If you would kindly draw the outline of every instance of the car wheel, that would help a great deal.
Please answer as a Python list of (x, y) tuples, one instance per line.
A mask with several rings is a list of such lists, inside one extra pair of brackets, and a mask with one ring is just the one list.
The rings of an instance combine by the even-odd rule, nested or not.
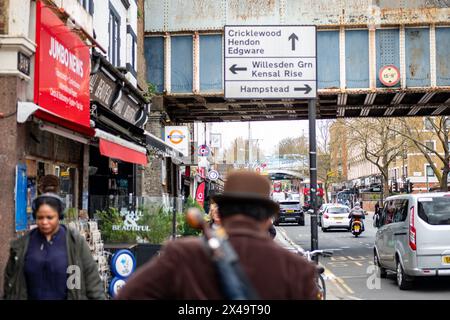
[(396, 275), (397, 284), (400, 290), (407, 290), (412, 288), (412, 279), (408, 276), (406, 275), (402, 266), (401, 265), (400, 261), (397, 258), (397, 277)]
[(378, 274), (380, 278), (387, 278), (387, 272), (385, 268), (381, 267), (381, 265), (377, 254), (374, 251), (374, 265), (378, 267)]
[(327, 232), (327, 229), (323, 227), (320, 229), (324, 232)]
[(305, 222), (304, 218), (302, 219), (301, 217), (298, 221), (298, 225), (303, 226), (305, 226)]
[(277, 220), (276, 219), (273, 223), (273, 225), (278, 226), (279, 226), (279, 221)]

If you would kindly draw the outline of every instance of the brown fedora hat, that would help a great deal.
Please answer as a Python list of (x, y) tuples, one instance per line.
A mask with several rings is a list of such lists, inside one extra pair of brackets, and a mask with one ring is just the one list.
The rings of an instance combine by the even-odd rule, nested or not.
[(271, 200), (270, 196), (271, 186), (268, 178), (259, 174), (253, 172), (240, 170), (242, 171), (234, 171), (228, 175), (224, 187), (224, 192), (211, 197), (220, 207), (220, 203), (237, 201), (241, 202), (246, 201), (254, 203), (256, 202), (264, 205), (276, 214), (279, 212), (279, 204)]

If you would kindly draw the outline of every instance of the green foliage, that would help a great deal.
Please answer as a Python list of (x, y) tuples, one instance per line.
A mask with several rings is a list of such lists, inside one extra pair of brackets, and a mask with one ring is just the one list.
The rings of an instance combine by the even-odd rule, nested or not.
[[(149, 226), (149, 231), (138, 231), (137, 234), (141, 240), (151, 243), (156, 244), (161, 244), (171, 236), (172, 236), (173, 224), (173, 213), (169, 211), (158, 205), (159, 206), (144, 207), (142, 210), (142, 215), (137, 223), (138, 225)], [(176, 234), (179, 234), (178, 229)]]
[(124, 226), (124, 219), (116, 208), (110, 208), (102, 211), (97, 211), (95, 215), (99, 221), (99, 228), (101, 231), (102, 237), (104, 242), (109, 243), (136, 243), (136, 232), (132, 231), (120, 230), (113, 230), (113, 226)]
[(144, 97), (145, 97), (150, 100), (151, 98), (157, 94), (157, 90), (156, 85), (149, 82), (147, 84), (147, 92), (144, 93)]
[[(137, 222), (137, 226), (148, 226), (148, 231), (113, 230), (113, 226), (119, 226), (119, 229), (124, 226), (124, 219), (116, 208), (110, 208), (106, 210), (96, 212), (96, 216), (99, 221), (99, 227), (101, 231), (104, 242), (109, 243), (133, 243), (142, 242), (156, 244), (161, 244), (173, 235), (173, 211), (169, 210), (158, 204), (150, 205), (139, 208), (139, 212), (142, 214)], [(187, 223), (184, 213), (175, 213), (176, 225), (176, 235), (183, 236), (198, 236), (201, 232), (190, 227)], [(203, 212), (203, 208), (193, 199), (189, 198), (185, 206), (184, 212), (191, 207), (197, 207)]]
[[(193, 228), (189, 226), (186, 220), (185, 215), (186, 214), (182, 214), (180, 223), (181, 225), (181, 230), (180, 234), (183, 236), (199, 236), (202, 232)], [(184, 206), (184, 212), (186, 213), (188, 209), (194, 207), (194, 208), (198, 208), (202, 213), (205, 213), (203, 207), (194, 199), (190, 196), (189, 196), (186, 201), (185, 205)]]

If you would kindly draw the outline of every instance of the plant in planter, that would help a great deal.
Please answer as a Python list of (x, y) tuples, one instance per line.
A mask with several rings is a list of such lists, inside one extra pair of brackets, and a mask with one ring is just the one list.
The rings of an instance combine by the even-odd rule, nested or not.
[(123, 229), (124, 223), (124, 219), (116, 208), (108, 208), (107, 210), (97, 211), (95, 215), (99, 221), (99, 228), (101, 231), (104, 242), (108, 243), (133, 243), (137, 242), (137, 236), (136, 231)]

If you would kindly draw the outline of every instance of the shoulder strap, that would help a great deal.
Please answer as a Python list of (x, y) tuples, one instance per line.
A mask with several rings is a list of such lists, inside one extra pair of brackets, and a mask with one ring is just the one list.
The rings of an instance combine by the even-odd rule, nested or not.
[(226, 299), (233, 300), (254, 300), (258, 299), (256, 292), (244, 272), (239, 262), (239, 258), (226, 236), (221, 235), (221, 231), (214, 230), (212, 238), (208, 240), (203, 235), (203, 242), (206, 250), (213, 261), (221, 287), (223, 293)]

